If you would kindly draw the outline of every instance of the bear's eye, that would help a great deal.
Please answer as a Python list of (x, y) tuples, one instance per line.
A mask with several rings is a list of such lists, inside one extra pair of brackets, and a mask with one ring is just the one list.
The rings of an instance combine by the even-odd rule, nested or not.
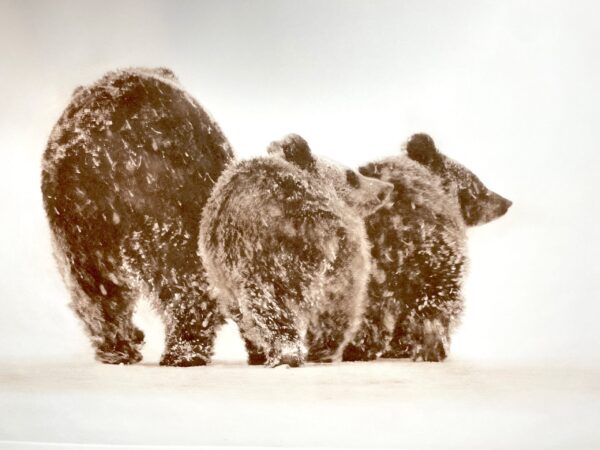
[(346, 177), (348, 184), (352, 187), (356, 189), (360, 187), (360, 182), (359, 178), (357, 174), (351, 170), (346, 170)]

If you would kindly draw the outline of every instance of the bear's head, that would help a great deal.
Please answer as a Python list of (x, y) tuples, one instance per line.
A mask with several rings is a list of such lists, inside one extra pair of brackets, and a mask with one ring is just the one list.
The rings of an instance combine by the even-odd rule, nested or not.
[(464, 221), (469, 226), (481, 225), (489, 222), (504, 215), (512, 204), (511, 201), (490, 190), (480, 181), (478, 177), (465, 167), (442, 154), (436, 147), (434, 142), (428, 134), (416, 134), (411, 137), (406, 146), (406, 150), (408, 157), (426, 167), (440, 178), (445, 189), (450, 193), (456, 195), (459, 203)]
[(388, 200), (393, 190), (393, 184), (365, 176), (349, 169), (344, 169), (336, 165), (326, 163), (313, 155), (307, 142), (300, 136), (296, 134), (289, 134), (284, 139), (270, 143), (267, 150), (270, 155), (282, 158), (301, 169), (310, 173), (311, 176), (333, 186), (338, 196), (357, 212), (361, 217), (365, 217), (373, 213)]

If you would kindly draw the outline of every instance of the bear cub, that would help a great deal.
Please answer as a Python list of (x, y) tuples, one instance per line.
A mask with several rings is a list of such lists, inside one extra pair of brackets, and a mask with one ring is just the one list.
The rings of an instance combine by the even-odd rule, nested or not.
[(346, 349), (343, 357), (346, 361), (374, 359), (379, 356), (398, 358), (404, 357), (421, 358), (426, 361), (442, 361), (448, 355), (451, 332), (457, 324), (463, 308), (461, 289), (466, 266), (466, 227), (484, 224), (504, 215), (511, 205), (510, 201), (491, 191), (468, 169), (442, 154), (427, 134), (415, 134), (409, 141), (404, 154), (369, 164), (359, 169), (360, 174), (390, 182), (394, 188), (389, 206), (378, 210), (366, 219), (367, 234), (372, 245), (371, 251), (373, 266), (368, 286), (368, 301), (364, 320), (352, 343)]
[(113, 364), (138, 362), (142, 358), (140, 350), (145, 335), (131, 323), (136, 299), (144, 293), (152, 298), (166, 325), (166, 348), (161, 359), (161, 365), (188, 366), (206, 364), (210, 359), (216, 327), (222, 322), (216, 303), (208, 294), (204, 271), (197, 252), (198, 224), (202, 209), (216, 180), (233, 155), (230, 145), (217, 124), (183, 88), (170, 70), (140, 68), (110, 72), (91, 86), (78, 88), (52, 132), (43, 157), (42, 188), (44, 204), (54, 241), (55, 253), (72, 297), (71, 307), (84, 324), (99, 361)]
[(314, 157), (304, 138), (292, 134), (280, 141), (272, 143), (268, 150), (269, 156), (239, 162), (226, 169), (216, 184), (203, 212), (200, 230), (200, 252), (206, 267), (209, 282), (225, 314), (235, 320), (246, 343), (250, 364), (299, 366), (306, 361), (329, 361), (340, 360), (345, 346), (353, 337), (362, 319), (370, 262), (369, 248), (363, 218), (372, 213), (384, 203), (393, 189), (391, 184), (325, 163)]

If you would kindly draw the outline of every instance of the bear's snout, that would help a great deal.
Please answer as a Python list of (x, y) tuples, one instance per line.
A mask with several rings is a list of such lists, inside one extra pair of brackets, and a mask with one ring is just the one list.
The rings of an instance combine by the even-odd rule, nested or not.
[(512, 205), (512, 201), (501, 196), (497, 194), (496, 193), (497, 198), (496, 200), (498, 205), (497, 210), (497, 217), (503, 216), (508, 210)]

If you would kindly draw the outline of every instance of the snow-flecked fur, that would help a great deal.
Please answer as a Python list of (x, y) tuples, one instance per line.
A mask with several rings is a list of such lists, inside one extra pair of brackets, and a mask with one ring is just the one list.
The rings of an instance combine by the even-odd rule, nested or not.
[(461, 288), (466, 268), (466, 227), (486, 223), (505, 214), (512, 202), (492, 192), (469, 170), (439, 152), (429, 135), (417, 134), (407, 144), (406, 153), (361, 167), (359, 171), (364, 175), (391, 182), (395, 186), (390, 206), (380, 209), (366, 219), (366, 228), (372, 247), (373, 267), (368, 289), (368, 303), (364, 321), (354, 340), (345, 350), (344, 360), (370, 360), (380, 356), (421, 358), (428, 361), (441, 361), (447, 357), (452, 329), (457, 325), (463, 309)]
[(200, 251), (207, 270), (208, 279), (225, 313), (235, 319), (246, 342), (250, 364), (298, 366), (305, 361), (338, 361), (345, 346), (352, 338), (362, 319), (370, 263), (369, 248), (361, 213), (370, 213), (386, 199), (392, 189), (391, 184), (372, 180), (315, 159), (305, 141), (297, 135), (290, 135), (269, 147), (270, 157), (257, 158), (235, 164), (226, 170), (218, 181), (204, 210), (200, 230)]
[(110, 72), (91, 86), (77, 89), (70, 103), (52, 131), (43, 159), (42, 188), (44, 203), (53, 236), (56, 256), (72, 296), (72, 308), (82, 320), (95, 348), (97, 360), (107, 363), (134, 363), (140, 361), (144, 334), (132, 324), (132, 318), (135, 302), (140, 295), (149, 295), (162, 315), (166, 326), (166, 347), (161, 360), (162, 365), (201, 365), (208, 362), (211, 355), (216, 326), (222, 322), (216, 303), (208, 296), (204, 270), (197, 252), (198, 224), (202, 209), (216, 180), (233, 155), (229, 144), (219, 127), (194, 99), (186, 93), (170, 69), (132, 69)]

